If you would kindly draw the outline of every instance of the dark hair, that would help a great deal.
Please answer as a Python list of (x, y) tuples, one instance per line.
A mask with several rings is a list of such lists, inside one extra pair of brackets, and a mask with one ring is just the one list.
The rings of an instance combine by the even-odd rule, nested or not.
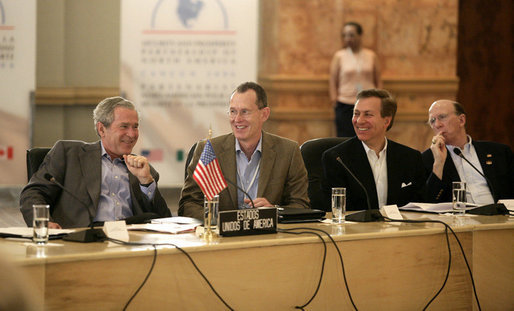
[(263, 108), (268, 107), (267, 96), (265, 90), (258, 84), (254, 82), (247, 82), (240, 84), (232, 93), (232, 95), (237, 92), (238, 93), (244, 93), (250, 89), (254, 90), (257, 98), (256, 103), (259, 109)]
[(456, 115), (460, 115), (464, 114), (464, 115), (466, 114), (464, 109), (463, 105), (457, 102), (453, 102), (454, 107)]
[(378, 97), (381, 101), (381, 116), (383, 117), (392, 116), (391, 121), (388, 127), (387, 126), (387, 131), (392, 127), (397, 109), (397, 102), (389, 92), (385, 90), (381, 89), (367, 89), (360, 91), (357, 95), (357, 101), (363, 98)]
[(354, 26), (356, 29), (358, 35), (362, 35), (363, 31), (362, 27), (359, 23), (351, 21), (352, 22), (348, 22), (343, 25), (343, 28), (347, 26)]
[(96, 125), (100, 121), (107, 129), (111, 125), (114, 120), (114, 112), (115, 108), (119, 107), (123, 107), (132, 110), (136, 110), (136, 109), (133, 103), (120, 96), (106, 98), (99, 103), (96, 107), (93, 112), (93, 118), (95, 126), (95, 129), (99, 137), (100, 136)]

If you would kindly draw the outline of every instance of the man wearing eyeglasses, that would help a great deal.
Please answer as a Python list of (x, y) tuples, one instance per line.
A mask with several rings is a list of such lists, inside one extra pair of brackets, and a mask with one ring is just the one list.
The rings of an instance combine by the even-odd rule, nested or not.
[[(307, 173), (301, 155), (298, 144), (291, 140), (268, 133), (262, 130), (264, 122), (269, 118), (270, 112), (265, 91), (261, 86), (253, 82), (247, 82), (238, 86), (231, 95), (228, 115), (232, 133), (213, 138), (211, 142), (223, 173), (226, 179), (235, 183), (242, 189), (250, 195), (256, 208), (278, 205), (286, 207), (296, 207), (309, 208), (309, 202), (307, 191), (308, 184)], [(187, 169), (187, 175), (179, 203), (179, 215), (203, 219), (203, 208), (204, 196), (193, 178), (193, 173), (205, 145), (205, 140), (197, 145), (192, 161)], [(229, 182), (229, 186), (220, 193), (219, 202), (219, 211), (251, 208), (250, 199)]]
[[(493, 142), (475, 141), (466, 133), (466, 116), (463, 106), (459, 103), (449, 100), (436, 100), (429, 109), (429, 124), (433, 130), (435, 135), (432, 140), (430, 148), (422, 154), (423, 160), (428, 177), (427, 183), (428, 199), (433, 202), (451, 202), (452, 181), (465, 181), (467, 185), (467, 202), (479, 204), (488, 204), (499, 199), (505, 199), (514, 198), (514, 161), (513, 154), (509, 146)], [(460, 149), (464, 157), (486, 176), (489, 182), (468, 163), (455, 153), (454, 149)]]

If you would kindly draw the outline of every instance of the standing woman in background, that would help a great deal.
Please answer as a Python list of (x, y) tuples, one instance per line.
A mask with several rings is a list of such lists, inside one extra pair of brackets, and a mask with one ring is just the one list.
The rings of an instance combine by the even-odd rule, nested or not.
[(338, 137), (351, 137), (356, 135), (352, 124), (353, 110), (357, 93), (363, 89), (378, 88), (382, 88), (382, 84), (377, 56), (372, 50), (363, 48), (361, 43), (362, 29), (361, 25), (355, 22), (349, 22), (343, 25), (342, 36), (344, 48), (336, 52), (332, 60), (330, 68), (329, 89), (330, 100), (334, 104), (335, 110), (335, 122)]

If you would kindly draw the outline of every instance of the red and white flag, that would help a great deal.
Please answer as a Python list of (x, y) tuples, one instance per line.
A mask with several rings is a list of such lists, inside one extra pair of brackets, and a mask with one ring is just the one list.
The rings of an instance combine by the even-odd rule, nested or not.
[(9, 160), (13, 159), (13, 147), (11, 146), (4, 146), (0, 145), (0, 160)]
[(210, 200), (220, 192), (228, 186), (223, 175), (218, 161), (216, 158), (212, 145), (208, 139), (201, 156), (193, 174), (193, 177), (199, 186), (206, 197)]

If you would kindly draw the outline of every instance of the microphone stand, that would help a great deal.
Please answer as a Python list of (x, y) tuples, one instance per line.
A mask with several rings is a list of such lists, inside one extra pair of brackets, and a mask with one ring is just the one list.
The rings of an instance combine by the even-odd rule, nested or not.
[(343, 162), (339, 156), (336, 159), (352, 177), (359, 185), (363, 190), (365, 194), (367, 202), (368, 209), (363, 211), (356, 212), (345, 216), (345, 220), (357, 222), (370, 222), (383, 221), (384, 219), (379, 210), (375, 209), (371, 209), (371, 207), (368, 193), (365, 187), (360, 181)]
[(53, 183), (66, 192), (78, 202), (83, 205), (86, 209), (88, 213), (90, 221), (89, 228), (85, 230), (73, 232), (63, 237), (63, 240), (84, 243), (99, 242), (103, 241), (107, 238), (105, 234), (102, 229), (95, 229), (94, 227), (92, 214), (89, 210), (88, 206), (84, 203), (70, 191), (66, 188), (53, 177), (49, 174), (45, 174), (44, 178)]
[(493, 198), (493, 204), (488, 204), (471, 209), (466, 211), (466, 213), (478, 215), (507, 215), (510, 213), (503, 203), (497, 203), (495, 192), (492, 184), (489, 179), (468, 160), (462, 153), (461, 148), (453, 148), (454, 153), (464, 160), (477, 172), (485, 179), (491, 191), (491, 194)]

